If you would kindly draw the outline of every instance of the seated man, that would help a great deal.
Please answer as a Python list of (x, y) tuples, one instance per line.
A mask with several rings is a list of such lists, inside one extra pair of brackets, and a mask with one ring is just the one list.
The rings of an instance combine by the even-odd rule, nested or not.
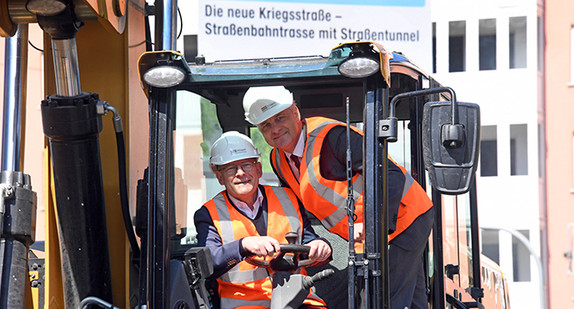
[[(226, 188), (201, 207), (195, 214), (194, 220), (198, 235), (198, 245), (210, 248), (214, 266), (214, 274), (210, 277), (217, 279), (219, 286), (219, 295), (221, 299), (221, 308), (234, 308), (246, 306), (258, 306), (269, 307), (272, 293), (272, 285), (267, 270), (247, 263), (243, 258), (255, 255), (261, 257), (270, 256), (280, 251), (279, 243), (288, 244), (284, 234), (291, 232), (299, 233), (297, 242), (310, 246), (309, 259), (328, 262), (332, 252), (330, 244), (316, 235), (295, 194), (287, 188), (259, 185), (259, 179), (262, 175), (262, 167), (258, 159), (260, 155), (250, 139), (246, 136), (237, 132), (225, 132), (211, 147), (210, 166), (220, 183)], [(303, 304), (307, 307), (325, 307), (324, 302), (311, 292)]]

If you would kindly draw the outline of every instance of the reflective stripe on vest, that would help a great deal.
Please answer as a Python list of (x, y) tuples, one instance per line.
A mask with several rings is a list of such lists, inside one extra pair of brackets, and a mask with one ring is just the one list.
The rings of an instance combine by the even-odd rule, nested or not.
[(220, 280), (231, 283), (243, 283), (260, 280), (267, 278), (269, 274), (265, 268), (256, 268), (252, 270), (244, 271), (239, 270), (239, 266), (236, 265), (224, 274), (219, 277)]
[(408, 191), (415, 181), (413, 177), (408, 173), (404, 173), (405, 177), (405, 183), (404, 181), (403, 191), (401, 196), (401, 200), (405, 197)]
[(219, 193), (213, 199), (215, 204), (219, 219), (219, 223), (221, 226), (221, 230), (220, 234), (223, 243), (229, 243), (234, 241), (234, 236), (232, 224), (230, 217), (229, 211), (227, 207), (226, 199), (223, 193)]
[[(327, 229), (331, 229), (348, 216), (347, 215), (346, 207), (347, 201), (347, 197), (340, 194), (331, 188), (321, 183), (318, 178), (322, 176), (316, 174), (317, 170), (313, 166), (313, 156), (309, 156), (307, 152), (304, 156), (306, 165), (309, 182), (317, 194), (318, 194), (334, 205), (338, 206), (337, 210), (328, 216), (322, 219), (321, 222)], [(309, 133), (307, 144), (307, 151), (315, 149), (316, 145), (315, 145), (318, 134), (329, 125), (333, 126), (343, 124), (337, 121), (327, 121), (318, 126)], [(362, 194), (363, 188), (363, 178), (358, 176), (354, 178), (353, 187), (353, 195), (356, 199)], [(321, 145), (317, 146), (321, 147), (322, 145), (323, 139), (321, 139)]]
[(250, 300), (252, 301), (242, 299), (230, 298), (223, 298), (223, 297), (219, 299), (221, 299), (220, 306), (221, 309), (230, 309), (246, 307), (253, 308), (259, 306), (265, 308), (269, 308), (270, 306), (270, 300)]
[(296, 243), (300, 244), (302, 241), (302, 231), (301, 220), (299, 214), (298, 215), (299, 204), (294, 205), (292, 201), (289, 197), (284, 188), (276, 187), (270, 187), (273, 192), (274, 192), (276, 197), (281, 204), (284, 212), (290, 225), (292, 231), (297, 233), (299, 237)]

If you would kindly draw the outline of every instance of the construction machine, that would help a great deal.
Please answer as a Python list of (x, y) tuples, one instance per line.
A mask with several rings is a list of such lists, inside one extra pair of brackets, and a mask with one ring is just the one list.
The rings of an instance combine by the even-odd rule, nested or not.
[[(223, 132), (233, 130), (251, 135), (261, 152), (269, 149), (256, 129), (244, 120), (241, 100), (250, 86), (283, 85), (291, 91), (304, 117), (318, 115), (345, 121), (364, 130), (364, 186), (365, 252), (357, 255), (350, 244), (325, 231), (316, 221), (315, 229), (336, 247), (331, 268), (338, 270), (346, 284), (333, 277), (314, 283), (318, 294), (324, 297), (330, 308), (389, 308), (387, 217), (387, 155), (391, 155), (425, 188), (434, 201), (435, 223), (426, 253), (427, 293), (431, 308), (509, 308), (506, 281), (498, 267), (480, 254), (475, 177), (480, 136), (480, 110), (477, 104), (457, 102), (455, 90), (443, 86), (400, 53), (390, 52), (376, 42), (349, 42), (333, 47), (328, 57), (312, 56), (206, 62), (200, 54), (186, 57), (176, 50), (177, 1), (155, 1), (152, 6), (143, 1), (101, 0), (0, 0), (0, 35), (6, 38), (5, 91), (15, 94), (5, 100), (4, 136), (26, 135), (18, 121), (24, 105), (40, 104), (47, 149), (46, 180), (33, 186), (46, 186), (45, 259), (33, 255), (36, 198), (30, 177), (21, 170), (19, 142), (3, 143), (3, 169), (0, 187), (4, 200), (2, 207), (2, 278), (0, 282), (0, 308), (218, 308), (216, 289), (210, 288), (211, 258), (209, 250), (197, 246), (196, 233), (189, 216), (220, 189), (204, 159), (211, 143)], [(25, 87), (26, 27), (37, 23), (44, 32), (44, 91), (48, 94), (42, 102), (27, 102), (20, 94)], [(265, 157), (264, 183), (278, 184)], [(353, 200), (349, 189), (348, 218), (353, 219)], [(295, 297), (303, 287), (299, 286), (283, 291)], [(149, 20), (154, 15), (153, 38)], [(344, 291), (332, 289), (334, 281)], [(6, 115), (11, 105), (16, 112)], [(201, 125), (189, 125), (192, 118)], [(274, 308), (289, 308), (284, 303)]]

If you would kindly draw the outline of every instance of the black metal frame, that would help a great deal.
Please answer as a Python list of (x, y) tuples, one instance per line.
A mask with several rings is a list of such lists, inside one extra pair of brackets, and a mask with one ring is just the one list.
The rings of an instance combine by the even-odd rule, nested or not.
[[(418, 127), (410, 129), (416, 132), (415, 136), (422, 136), (422, 107), (425, 103), (423, 96), (428, 95), (434, 95), (445, 92), (449, 92), (452, 106), (452, 125), (457, 121), (456, 96), (453, 90), (447, 87), (435, 87), (427, 89), (419, 90), (402, 93), (395, 96), (390, 103), (391, 115), (383, 121), (380, 131), (383, 136), (387, 139), (396, 140), (396, 136), (391, 136), (396, 133), (396, 128), (391, 127), (397, 123), (392, 120), (395, 115), (394, 111), (400, 100), (408, 98), (416, 98), (416, 103), (414, 107), (415, 117), (411, 116), (411, 125), (415, 125)], [(443, 252), (442, 225), (442, 194), (436, 190), (432, 188), (432, 199), (434, 207), (435, 215), (433, 230), (433, 252), (435, 252), (435, 257), (433, 262), (434, 272), (432, 295), (433, 308), (444, 308), (445, 304), (445, 296), (444, 281), (445, 269), (443, 257), (440, 253)], [(479, 306), (483, 293), (480, 276), (480, 256), (479, 233), (476, 189), (475, 176), (474, 177), (469, 191), (470, 205), (471, 234), (472, 266), (472, 285), (468, 292), (477, 301), (464, 304), (470, 308)], [(412, 149), (416, 149), (419, 160), (412, 160), (411, 163), (417, 181), (424, 187), (426, 183), (421, 145), (421, 141), (411, 140)], [(458, 274), (458, 265), (451, 265), (457, 268), (456, 274)], [(413, 112), (413, 106), (410, 111)], [(386, 144), (384, 148), (386, 150)]]
[(173, 131), (175, 127), (175, 89), (162, 89), (152, 88), (150, 92), (150, 137), (148, 203), (146, 264), (142, 266), (141, 274), (146, 276), (146, 285), (145, 289), (148, 307), (161, 309), (169, 306), (169, 300), (165, 297), (169, 281), (170, 239), (170, 215), (172, 199), (173, 169)]
[(373, 166), (379, 168), (364, 168), (364, 179), (363, 212), (374, 214), (370, 216), (364, 216), (365, 234), (365, 256), (368, 269), (364, 272), (365, 280), (365, 308), (385, 308), (389, 303), (390, 297), (388, 275), (388, 240), (386, 231), (388, 230), (388, 220), (387, 177), (382, 176), (387, 174), (387, 159), (388, 149), (386, 139), (379, 137), (378, 133), (379, 123), (387, 113), (388, 107), (388, 88), (383, 78), (367, 80), (366, 89), (364, 119), (364, 145), (363, 156), (364, 166)]

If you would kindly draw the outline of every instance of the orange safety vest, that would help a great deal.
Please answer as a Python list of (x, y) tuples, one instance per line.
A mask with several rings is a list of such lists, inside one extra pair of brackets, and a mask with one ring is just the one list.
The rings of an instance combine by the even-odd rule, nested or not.
[[(314, 214), (328, 230), (348, 240), (348, 219), (346, 210), (347, 186), (347, 181), (331, 180), (324, 178), (320, 172), (320, 158), (323, 142), (328, 132), (335, 126), (346, 126), (346, 124), (332, 119), (321, 117), (306, 118), (306, 143), (302, 159), (299, 179), (297, 179), (291, 170), (285, 154), (281, 149), (276, 148), (272, 149), (271, 162), (279, 177), (293, 189), (307, 210)], [(389, 236), (389, 241), (406, 229), (419, 216), (424, 213), (432, 207), (432, 202), (422, 187), (407, 172), (405, 168), (397, 164), (405, 176), (405, 184), (398, 213), (396, 231)], [(363, 222), (363, 179), (358, 174), (353, 177), (353, 188), (355, 199), (355, 213), (357, 217), (356, 222)], [(362, 135), (361, 131), (355, 128), (350, 127), (356, 132)]]
[[(245, 261), (241, 261), (231, 269), (217, 279), (219, 286), (219, 295), (221, 299), (221, 308), (269, 308), (272, 294), (272, 284), (267, 269), (249, 264)], [(268, 214), (267, 235), (276, 239), (282, 244), (286, 244), (285, 234), (293, 231), (299, 235), (297, 243), (302, 243), (303, 223), (297, 198), (293, 192), (287, 188), (263, 186), (267, 200)], [(222, 191), (204, 205), (208, 210), (216, 228), (224, 244), (232, 242), (250, 236), (260, 236), (251, 220), (236, 209), (228, 199), (227, 195)], [(310, 293), (304, 304), (320, 307), (326, 307), (325, 303), (318, 297)], [(305, 274), (304, 269), (300, 272)]]

